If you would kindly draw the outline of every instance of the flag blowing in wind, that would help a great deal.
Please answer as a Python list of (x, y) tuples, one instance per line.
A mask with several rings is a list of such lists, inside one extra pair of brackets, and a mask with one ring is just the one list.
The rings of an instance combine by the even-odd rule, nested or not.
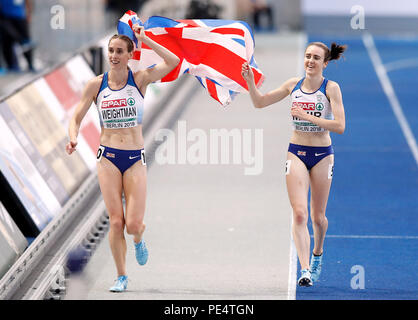
[[(158, 16), (152, 16), (143, 24), (134, 11), (128, 11), (119, 20), (117, 33), (129, 36), (138, 47), (138, 42), (132, 30), (134, 24), (144, 25), (145, 35), (166, 48), (180, 58), (180, 62), (175, 69), (163, 78), (161, 82), (173, 81), (183, 74), (188, 73), (195, 76), (212, 97), (224, 106), (228, 105), (237, 93), (248, 91), (248, 86), (241, 74), (241, 67), (244, 62), (248, 62), (253, 72), (257, 88), (263, 83), (264, 76), (258, 68), (254, 58), (254, 38), (251, 29), (248, 24), (242, 21), (213, 19), (193, 20), (175, 20)], [(129, 64), (133, 71), (152, 67), (163, 60), (149, 47), (142, 43), (139, 48), (135, 49), (133, 57)]]

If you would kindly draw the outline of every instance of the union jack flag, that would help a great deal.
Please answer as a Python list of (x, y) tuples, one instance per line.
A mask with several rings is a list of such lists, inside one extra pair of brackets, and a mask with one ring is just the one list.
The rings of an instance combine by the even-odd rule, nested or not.
[[(143, 25), (146, 35), (153, 40), (166, 48), (180, 58), (180, 64), (160, 81), (165, 82), (173, 81), (183, 74), (188, 73), (195, 76), (212, 97), (224, 106), (230, 104), (236, 93), (248, 91), (248, 86), (241, 74), (241, 67), (244, 62), (248, 62), (254, 74), (255, 82), (257, 87), (261, 86), (264, 76), (257, 66), (254, 56), (254, 37), (251, 29), (247, 23), (242, 21), (213, 19), (193, 20), (175, 20), (158, 16), (152, 16), (143, 24), (134, 11), (127, 11), (118, 23), (118, 33), (126, 35), (132, 39), (138, 47), (138, 42), (132, 30), (134, 24)], [(152, 67), (163, 60), (149, 47), (142, 43), (141, 48), (136, 48), (133, 57), (129, 64), (133, 71)]]

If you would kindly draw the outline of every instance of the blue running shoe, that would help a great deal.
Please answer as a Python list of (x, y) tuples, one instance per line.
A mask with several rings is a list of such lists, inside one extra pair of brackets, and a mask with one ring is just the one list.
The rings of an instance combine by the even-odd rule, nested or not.
[(313, 282), (316, 282), (318, 280), (321, 272), (322, 260), (322, 253), (319, 257), (313, 254), (312, 253), (310, 266), (311, 278)]
[(311, 271), (310, 273), (309, 269), (304, 269), (302, 270), (301, 271), (301, 276), (298, 281), (299, 286), (309, 287), (313, 285), (311, 278)]
[(126, 290), (127, 288), (127, 284), (128, 280), (127, 276), (123, 275), (125, 276), (119, 276), (115, 282), (115, 283), (109, 290), (109, 291), (114, 292), (122, 292)]
[(142, 239), (139, 243), (135, 243), (134, 241), (135, 249), (135, 254), (137, 262), (141, 265), (145, 265), (148, 259), (148, 251), (146, 247), (144, 239), (143, 241)]

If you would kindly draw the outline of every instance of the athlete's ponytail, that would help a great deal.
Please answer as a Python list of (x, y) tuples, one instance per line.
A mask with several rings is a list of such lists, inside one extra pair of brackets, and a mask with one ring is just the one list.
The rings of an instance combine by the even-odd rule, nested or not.
[(331, 45), (331, 50), (330, 48), (329, 53), (327, 58), (325, 61), (337, 60), (341, 57), (342, 53), (346, 50), (347, 46), (348, 45), (339, 45), (334, 42)]
[(321, 42), (313, 42), (309, 44), (308, 44), (307, 48), (313, 45), (317, 46), (323, 49), (325, 53), (324, 58), (324, 62), (327, 62), (333, 60), (338, 60), (346, 49), (348, 45), (339, 45), (334, 42), (331, 45), (331, 49), (328, 48), (328, 46)]

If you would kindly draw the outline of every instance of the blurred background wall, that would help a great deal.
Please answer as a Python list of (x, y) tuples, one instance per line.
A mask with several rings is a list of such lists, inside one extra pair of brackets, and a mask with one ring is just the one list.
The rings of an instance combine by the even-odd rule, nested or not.
[(358, 33), (358, 29), (353, 28), (353, 22), (355, 26), (360, 18), (364, 18), (364, 30), (373, 34), (388, 35), (414, 35), (418, 34), (418, 1), (412, 0), (399, 0), (395, 1), (387, 0), (346, 0), (342, 1), (322, 0), (302, 0), (301, 13), (303, 17), (303, 28), (313, 34), (353, 34)]
[[(235, 0), (229, 1), (213, 0), (93, 0), (32, 0), (33, 10), (30, 25), (32, 38), (36, 45), (36, 52), (35, 57), (39, 66), (50, 65), (64, 58), (71, 52), (77, 50), (81, 47), (96, 41), (110, 32), (116, 32), (117, 21), (123, 11), (130, 9), (136, 11), (143, 21), (153, 15), (160, 15), (175, 19), (183, 19), (190, 16), (192, 2), (198, 3), (203, 8), (215, 8), (214, 10), (202, 9), (207, 13), (215, 12), (217, 18), (226, 19), (238, 19), (246, 21), (252, 25), (252, 0)], [(278, 30), (298, 30), (302, 28), (301, 0), (262, 0), (272, 8), (275, 25)], [(62, 28), (53, 27), (58, 23), (62, 23)]]
[[(364, 30), (375, 34), (389, 34), (414, 35), (418, 33), (418, 0), (397, 0), (395, 4), (392, 0), (347, 0), (343, 1), (325, 0), (232, 0), (228, 1), (218, 0), (30, 0), (33, 8), (30, 23), (30, 31), (32, 39), (36, 46), (34, 55), (36, 68), (41, 71), (45, 66), (49, 66), (61, 61), (83, 47), (96, 42), (104, 36), (116, 32), (117, 19), (128, 9), (135, 10), (143, 21), (154, 15), (160, 15), (175, 19), (193, 18), (206, 18), (237, 19), (247, 21), (257, 33), (264, 30), (254, 28), (253, 9), (255, 4), (268, 6), (271, 10), (274, 26), (270, 31), (279, 32), (290, 32), (306, 30), (313, 34), (358, 34), (358, 29), (354, 29), (351, 24), (359, 6), (365, 19)], [(267, 17), (262, 15), (259, 20), (265, 25)], [(21, 58), (21, 64), (26, 64)]]

